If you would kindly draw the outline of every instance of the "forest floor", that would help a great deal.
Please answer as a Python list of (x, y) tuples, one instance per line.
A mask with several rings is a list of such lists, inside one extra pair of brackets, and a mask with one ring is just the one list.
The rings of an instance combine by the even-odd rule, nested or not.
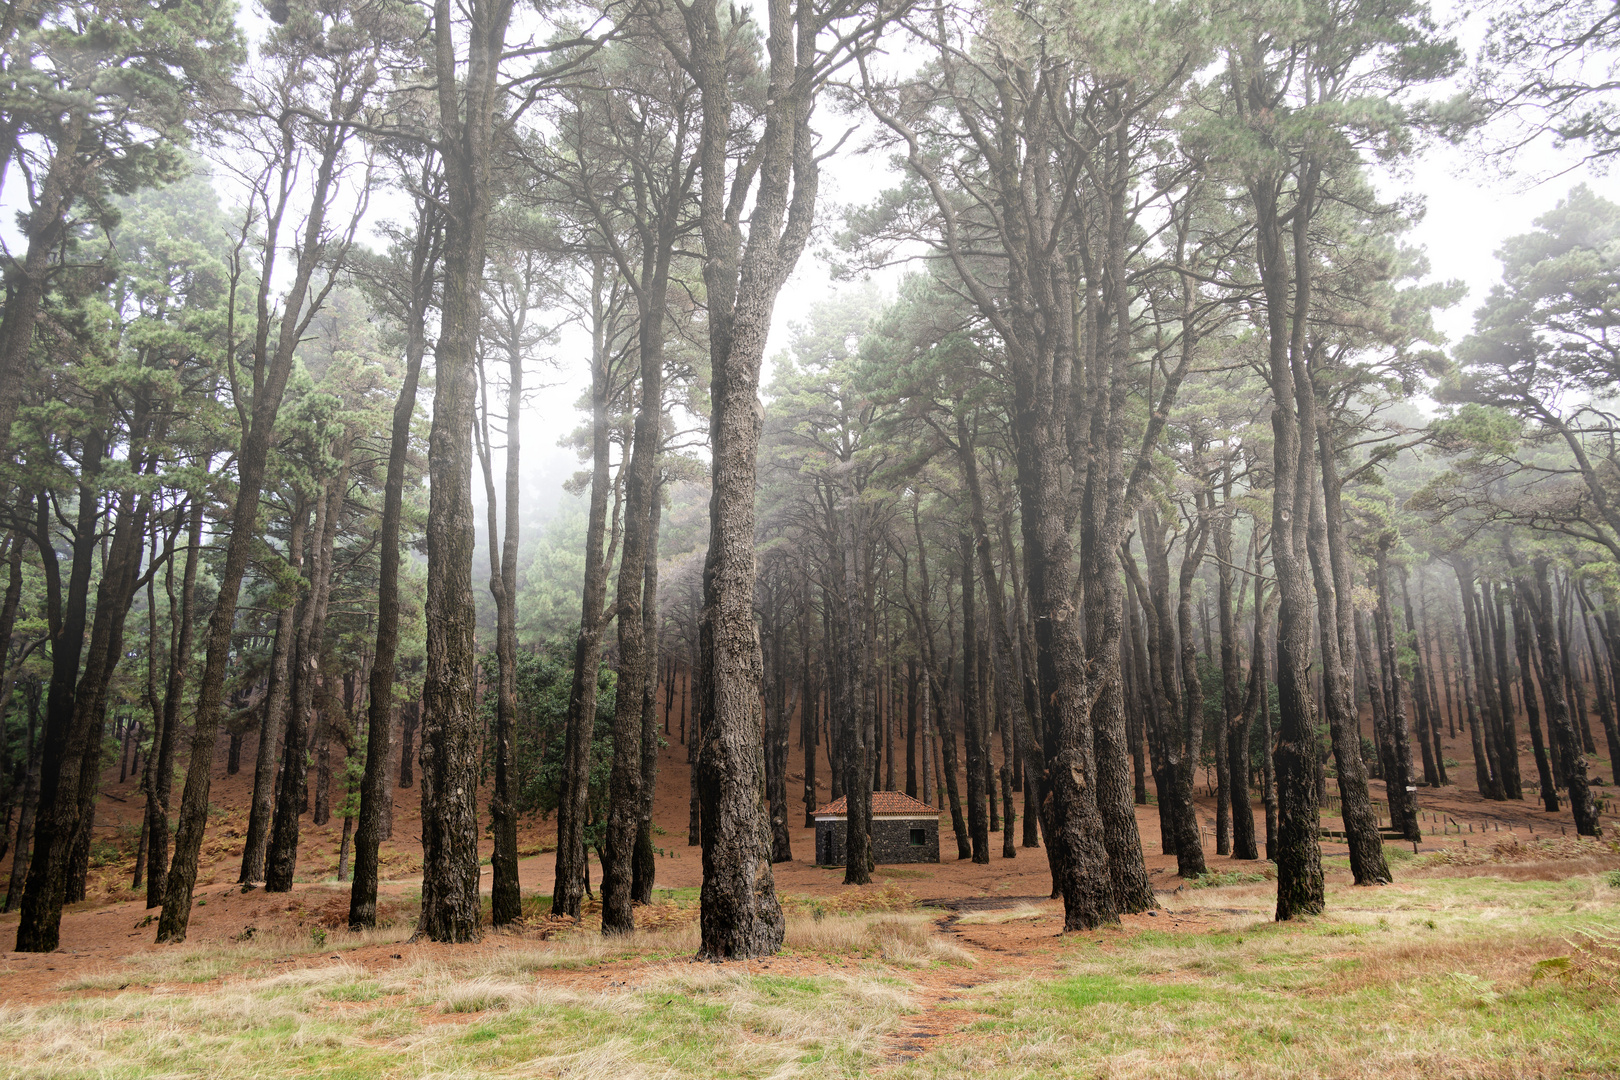
[[(1020, 848), (1016, 860), (958, 861), (945, 817), (942, 863), (879, 868), (872, 886), (843, 886), (843, 870), (811, 865), (812, 831), (794, 829), (796, 860), (773, 868), (788, 920), (785, 948), (768, 961), (695, 965), (701, 860), (685, 839), (687, 769), (680, 745), (666, 747), (655, 810), (659, 890), (630, 938), (601, 939), (593, 903), (580, 924), (548, 917), (553, 868), (550, 822), (528, 821), (519, 842), (526, 915), (520, 927), (463, 947), (408, 943), (420, 901), (415, 791), (397, 791), (393, 841), (385, 846), (378, 931), (347, 932), (348, 884), (334, 880), (339, 823), (304, 828), (296, 888), (276, 896), (234, 885), (251, 776), (219, 770), (188, 942), (156, 947), (153, 914), (128, 886), (139, 796), (109, 776), (89, 901), (68, 907), (56, 954), (0, 953), (0, 1077), (689, 1077), (1402, 1076), (1620, 1076), (1620, 847), (1610, 791), (1603, 842), (1575, 838), (1569, 812), (1479, 799), (1467, 763), (1452, 768), (1453, 787), (1419, 790), (1426, 839), (1385, 845), (1396, 883), (1375, 889), (1352, 886), (1343, 845), (1324, 842), (1328, 911), (1318, 918), (1275, 924), (1270, 864), (1210, 855), (1208, 876), (1186, 883), (1160, 849), (1156, 809), (1139, 806), (1137, 816), (1161, 908), (1092, 933), (1064, 934), (1043, 851)], [(1206, 796), (1199, 809), (1213, 851), (1213, 803)], [(15, 935), (16, 915), (0, 917), (0, 942)], [(1610, 763), (1597, 759), (1593, 771), (1612, 781)]]

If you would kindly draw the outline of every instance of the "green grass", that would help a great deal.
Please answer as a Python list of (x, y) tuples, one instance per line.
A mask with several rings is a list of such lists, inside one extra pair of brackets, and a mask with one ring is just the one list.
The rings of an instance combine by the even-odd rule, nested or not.
[(1187, 881), (1185, 887), (1195, 889), (1199, 889), (1232, 885), (1258, 883), (1274, 879), (1274, 872), (1211, 871)]
[[(610, 942), (584, 932), (541, 941), (516, 937), (470, 953), (436, 948), (377, 970), (328, 957), (352, 935), (333, 930), (324, 954), (311, 952), (308, 935), (140, 953), (115, 966), (70, 978), (57, 989), (84, 995), (51, 1004), (0, 1006), (0, 1078), (67, 1080), (203, 1077), (225, 1080), (380, 1080), (395, 1077), (845, 1078), (876, 1073), (902, 1080), (1128, 1077), (1249, 1078), (1606, 1077), (1620, 1075), (1620, 1012), (1610, 967), (1594, 966), (1580, 943), (1620, 939), (1620, 883), (1607, 873), (1556, 881), (1514, 881), (1492, 876), (1404, 878), (1382, 888), (1329, 887), (1327, 915), (1287, 924), (1269, 920), (1270, 884), (1245, 880), (1170, 897), (1170, 918), (1131, 920), (1123, 927), (1056, 939), (1052, 908), (1033, 905), (954, 921), (969, 937), (940, 934), (939, 915), (913, 910), (793, 915), (783, 957), (813, 961), (809, 970), (691, 964), (697, 930), (689, 923)], [(913, 1059), (888, 1056), (909, 1034), (889, 1043), (925, 1001), (946, 1019)], [(953, 942), (981, 934), (1019, 934), (1038, 947), (1010, 966), (988, 951), (969, 955)], [(697, 890), (659, 890), (659, 903), (694, 905)], [(354, 943), (390, 940), (382, 931)]]
[[(1490, 877), (1417, 880), (1376, 889), (1331, 888), (1327, 916), (1286, 924), (1235, 916), (1212, 932), (1131, 931), (1101, 938), (1102, 948), (1064, 950), (1061, 976), (1002, 981), (968, 991), (957, 1004), (970, 1036), (939, 1047), (892, 1073), (905, 1080), (967, 1076), (982, 1080), (1021, 1077), (1491, 1077), (1620, 1075), (1620, 1006), (1613, 993), (1567, 980), (1535, 978), (1543, 960), (1568, 954), (1583, 930), (1620, 927), (1611, 887), (1600, 875), (1553, 882), (1516, 882)], [(1186, 910), (1235, 902), (1206, 892), (1180, 905)]]
[[(341, 1080), (428, 1075), (763, 1077), (785, 1075), (840, 1077), (860, 1074), (877, 1064), (878, 1039), (908, 1007), (904, 994), (879, 980), (835, 977), (791, 978), (741, 974), (721, 968), (681, 965), (647, 971), (635, 989), (579, 992), (495, 977), (470, 980), (426, 970), (397, 977), (358, 976), (353, 968), (307, 969), (268, 979), (240, 981), (206, 995), (126, 993), (42, 1007), (0, 1007), (0, 1044), (7, 1049), (0, 1076), (52, 1080), (104, 1077), (317, 1078)], [(433, 1023), (421, 1010), (443, 1016)]]

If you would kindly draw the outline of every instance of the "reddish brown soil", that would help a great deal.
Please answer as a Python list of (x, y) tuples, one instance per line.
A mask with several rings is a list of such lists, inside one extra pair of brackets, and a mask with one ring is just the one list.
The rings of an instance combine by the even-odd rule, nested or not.
[[(251, 784), (251, 765), (235, 776), (226, 776), (222, 741), (210, 800), (217, 809), (206, 834), (190, 940), (226, 942), (252, 928), (258, 933), (330, 927), (336, 933), (346, 922), (348, 891), (317, 880), (334, 874), (342, 821), (316, 827), (305, 820), (298, 866), (309, 881), (280, 896), (235, 886)], [(1051, 887), (1044, 850), (1020, 849), (1016, 860), (1001, 859), (998, 839), (988, 864), (957, 860), (947, 814), (943, 818), (941, 864), (881, 869), (871, 890), (902, 890), (924, 904), (955, 909), (1037, 903), (1050, 911), (1041, 921), (957, 927), (948, 917), (941, 924), (961, 945), (993, 962), (970, 970), (947, 969), (919, 974), (919, 988), (943, 1001), (991, 971), (1052, 962), (1041, 945), (1061, 927), (1060, 908), (1045, 901)], [(51, 998), (72, 974), (114, 969), (121, 959), (157, 949), (143, 893), (129, 892), (133, 845), (128, 841), (142, 809), (133, 779), (116, 784), (116, 763), (109, 772), (97, 821), (98, 838), (121, 838), (127, 850), (91, 871), (90, 900), (67, 908), (57, 954), (0, 954), (0, 1002)], [(1449, 770), (1453, 786), (1417, 793), (1423, 811), (1445, 818), (1449, 832), (1437, 835), (1426, 825), (1423, 852), (1514, 837), (1575, 835), (1568, 808), (1548, 815), (1532, 797), (1521, 803), (1487, 802), (1474, 791), (1470, 749), (1466, 735), (1446, 741), (1446, 755), (1463, 763)], [(702, 861), (686, 840), (689, 772), (684, 749), (673, 736), (661, 756), (655, 811), (659, 888), (699, 887)], [(382, 917), (403, 923), (412, 919), (420, 880), (419, 807), (416, 789), (396, 789), (393, 837), (383, 848)], [(785, 896), (847, 898), (842, 870), (812, 866), (813, 832), (798, 826), (791, 831), (795, 861), (775, 866), (777, 888)], [(519, 851), (534, 852), (519, 863), (525, 895), (550, 895), (554, 867), (554, 823), (536, 817), (523, 823)], [(1174, 857), (1162, 855), (1156, 808), (1139, 806), (1137, 816), (1152, 878), (1161, 893), (1179, 889)], [(386, 968), (450, 948), (419, 944), (370, 946), (344, 953), (345, 960)], [(1269, 865), (1214, 855), (1214, 801), (1199, 785), (1208, 869), (1253, 874)], [(607, 965), (588, 971), (545, 976), (597, 986), (632, 977), (633, 965)], [(750, 966), (807, 972), (829, 967), (821, 961), (784, 957)], [(1204, 916), (1153, 916), (1156, 929), (1192, 928)], [(794, 824), (802, 827), (802, 774), (795, 773), (789, 784)], [(965, 1024), (963, 1014), (928, 1009), (918, 1023)], [(896, 1053), (934, 1036), (920, 1029), (897, 1034)], [(15, 914), (0, 917), (0, 943), (10, 945), (18, 920)], [(504, 949), (509, 938), (492, 935), (474, 949)], [(1603, 818), (1611, 837), (1620, 808), (1611, 802)], [(1527, 781), (1536, 773), (1526, 745), (1520, 766)], [(1612, 782), (1609, 762), (1597, 759), (1592, 772)], [(1594, 845), (1594, 857), (1620, 865), (1606, 846)], [(331, 954), (316, 953), (287, 963), (325, 962)], [(1327, 841), (1323, 855), (1343, 855), (1345, 846)], [(1258, 834), (1263, 838), (1263, 810), (1254, 803)], [(251, 764), (254, 745), (250, 737), (241, 758)], [(526, 932), (543, 936), (547, 928), (538, 925)], [(1128, 925), (1150, 918), (1130, 915)], [(1594, 788), (1601, 798), (1614, 789)]]

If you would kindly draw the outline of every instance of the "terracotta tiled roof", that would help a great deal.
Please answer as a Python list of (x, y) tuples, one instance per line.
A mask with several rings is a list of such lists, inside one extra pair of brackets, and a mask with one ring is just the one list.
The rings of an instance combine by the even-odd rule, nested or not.
[[(938, 816), (939, 810), (899, 792), (887, 791), (873, 791), (872, 796), (872, 811), (873, 815)], [(816, 815), (847, 815), (847, 799), (842, 797), (814, 811)]]

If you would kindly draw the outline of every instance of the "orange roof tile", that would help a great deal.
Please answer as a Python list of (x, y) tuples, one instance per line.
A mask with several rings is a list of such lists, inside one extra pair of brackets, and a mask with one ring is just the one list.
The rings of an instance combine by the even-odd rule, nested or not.
[[(887, 791), (873, 791), (872, 796), (872, 812), (874, 816), (894, 815), (915, 816), (939, 816), (940, 810), (899, 792)], [(836, 800), (816, 810), (815, 815), (847, 815), (847, 800), (843, 796)]]

